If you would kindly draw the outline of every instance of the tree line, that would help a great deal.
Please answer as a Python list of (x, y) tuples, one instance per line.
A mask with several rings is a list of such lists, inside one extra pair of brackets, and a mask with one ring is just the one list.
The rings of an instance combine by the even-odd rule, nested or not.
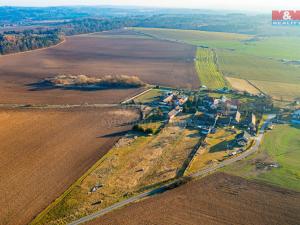
[(47, 47), (58, 44), (63, 40), (65, 36), (88, 33), (95, 32), (100, 32), (106, 30), (118, 29), (127, 26), (131, 26), (135, 23), (133, 19), (116, 18), (108, 19), (100, 19), (87, 18), (83, 19), (77, 19), (70, 21), (61, 23), (52, 28), (39, 28), (27, 30), (19, 31), (9, 31), (0, 33), (0, 54), (7, 54), (14, 53), (42, 48)]
[(57, 30), (36, 31), (32, 30), (25, 30), (27, 31), (19, 32), (7, 32), (3, 34), (0, 34), (0, 54), (7, 54), (20, 52), (37, 49), (45, 47), (47, 47), (60, 43), (63, 39), (63, 38)]

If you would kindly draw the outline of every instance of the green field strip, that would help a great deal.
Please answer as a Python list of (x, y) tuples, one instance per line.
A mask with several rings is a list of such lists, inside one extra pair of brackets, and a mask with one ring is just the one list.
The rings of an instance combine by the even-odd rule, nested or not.
[(195, 66), (201, 85), (205, 85), (206, 86), (210, 89), (216, 89), (220, 88), (227, 87), (229, 86), (227, 81), (225, 79), (221, 72), (219, 71), (217, 63), (217, 58), (216, 54), (212, 49), (204, 48), (198, 48), (196, 52)]

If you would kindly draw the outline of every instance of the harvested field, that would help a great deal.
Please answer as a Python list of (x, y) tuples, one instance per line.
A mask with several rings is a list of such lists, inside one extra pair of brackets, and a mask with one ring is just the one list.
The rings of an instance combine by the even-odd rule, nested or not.
[(125, 123), (137, 118), (137, 112), (113, 108), (101, 109), (92, 108), (88, 109), (50, 110), (0, 110), (0, 117), (0, 190), (1, 194), (0, 203), (0, 225), (19, 225), (27, 224), (41, 211), (59, 196), (110, 149), (121, 134), (119, 132), (127, 130), (128, 126)]
[(198, 78), (193, 65), (193, 61), (195, 54), (195, 48), (188, 45), (156, 40), (137, 38), (98, 38), (95, 34), (92, 36), (78, 36), (68, 37), (65, 42), (58, 46), (42, 50), (32, 51), (27, 53), (4, 56), (0, 56), (0, 103), (57, 104), (98, 103), (114, 103), (122, 100), (141, 91), (140, 89), (113, 89), (97, 91), (59, 90), (53, 89), (37, 90), (29, 85), (48, 77), (52, 77), (61, 74), (70, 74), (75, 75), (84, 74), (89, 76), (102, 77), (108, 75), (120, 75), (139, 76), (142, 81), (146, 83), (178, 87), (198, 87), (199, 83)]
[(230, 77), (226, 77), (226, 78), (229, 82), (231, 86), (235, 89), (239, 91), (245, 91), (251, 94), (259, 94), (260, 92), (260, 91), (248, 82), (246, 80), (242, 79), (234, 78)]
[(188, 183), (178, 188), (149, 199), (136, 203), (122, 209), (115, 211), (86, 224), (89, 225), (158, 225), (166, 225), (181, 224), (188, 225), (219, 225), (244, 224), (259, 225), (263, 224), (274, 225), (280, 224), (291, 225), (298, 224), (300, 217), (299, 213), (300, 205), (300, 193), (258, 183), (222, 173), (217, 173), (202, 179)]

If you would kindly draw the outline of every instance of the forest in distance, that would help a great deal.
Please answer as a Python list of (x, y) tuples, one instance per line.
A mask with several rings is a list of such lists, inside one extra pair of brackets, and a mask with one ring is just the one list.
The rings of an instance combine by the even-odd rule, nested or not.
[(282, 27), (282, 29), (275, 29), (271, 24), (271, 15), (267, 14), (261, 14), (229, 12), (212, 11), (185, 9), (146, 9), (141, 8), (95, 7), (83, 7), (50, 7), (46, 8), (16, 7), (0, 7), (0, 54), (8, 54), (52, 46), (61, 42), (65, 36), (105, 31), (127, 27), (141, 27), (183, 29), (235, 33), (265, 36), (300, 35), (299, 29), (292, 27)]

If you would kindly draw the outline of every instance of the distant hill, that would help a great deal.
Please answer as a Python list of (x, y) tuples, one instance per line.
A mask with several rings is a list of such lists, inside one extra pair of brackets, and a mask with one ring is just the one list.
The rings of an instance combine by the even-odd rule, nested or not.
[(130, 20), (135, 26), (142, 27), (163, 28), (186, 29), (208, 31), (226, 32), (269, 36), (274, 35), (300, 35), (300, 30), (296, 27), (284, 27), (272, 26), (271, 21), (271, 12), (268, 14), (263, 14), (244, 12), (203, 10), (195, 9), (165, 9), (153, 8), (131, 7), (122, 7), (104, 6), (102, 7), (75, 6), (71, 7), (0, 7), (0, 32), (2, 27), (12, 26), (31, 25), (58, 26), (76, 19), (85, 19), (90, 18), (97, 19)]

